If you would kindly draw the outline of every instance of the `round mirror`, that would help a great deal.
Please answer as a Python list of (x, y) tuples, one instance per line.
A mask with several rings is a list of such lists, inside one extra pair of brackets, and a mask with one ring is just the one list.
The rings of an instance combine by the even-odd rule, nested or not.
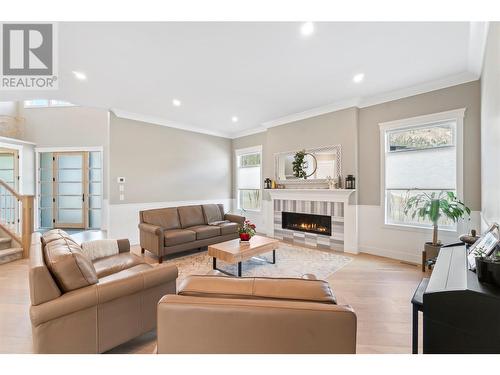
[(303, 169), (306, 173), (305, 179), (311, 176), (316, 172), (317, 166), (317, 162), (316, 158), (313, 154), (309, 153), (306, 153), (304, 157), (303, 168)]

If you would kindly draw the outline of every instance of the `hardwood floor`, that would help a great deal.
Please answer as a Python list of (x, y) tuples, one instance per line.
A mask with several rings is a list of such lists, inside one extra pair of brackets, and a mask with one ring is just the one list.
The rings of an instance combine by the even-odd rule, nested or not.
[[(337, 297), (339, 303), (349, 304), (355, 309), (358, 319), (357, 353), (411, 353), (411, 309), (410, 300), (417, 285), (424, 275), (416, 265), (411, 265), (389, 259), (363, 254), (352, 256), (353, 261), (333, 275), (328, 279)], [(0, 353), (31, 353), (32, 349), (29, 313), (28, 260), (24, 259), (0, 266)], [(111, 353), (151, 353), (155, 347), (155, 333), (149, 333), (112, 350)], [(134, 247), (133, 251), (140, 256), (140, 248)], [(156, 262), (153, 258), (146, 256), (147, 261)]]

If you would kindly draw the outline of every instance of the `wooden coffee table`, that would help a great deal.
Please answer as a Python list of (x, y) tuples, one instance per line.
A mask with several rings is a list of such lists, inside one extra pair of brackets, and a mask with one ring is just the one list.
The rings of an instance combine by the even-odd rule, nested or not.
[[(242, 270), (242, 261), (249, 259), (258, 255), (272, 251), (272, 264), (276, 264), (276, 250), (279, 245), (279, 240), (274, 239), (256, 235), (251, 238), (248, 244), (240, 242), (240, 239), (236, 239), (208, 246), (208, 255), (213, 257), (213, 269), (217, 269), (217, 259), (233, 264), (238, 263), (238, 272), (237, 276), (241, 278)], [(220, 271), (226, 273), (225, 271), (219, 270)]]

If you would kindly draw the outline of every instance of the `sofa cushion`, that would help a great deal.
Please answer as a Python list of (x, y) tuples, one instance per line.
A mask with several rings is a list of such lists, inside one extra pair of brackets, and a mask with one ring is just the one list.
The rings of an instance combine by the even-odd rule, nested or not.
[(306, 301), (323, 303), (336, 304), (336, 299), (329, 285), (326, 281), (318, 280), (311, 280), (291, 278), (250, 278), (228, 277), (212, 276), (208, 275), (202, 276), (196, 276), (192, 275), (187, 277), (180, 285), (178, 295), (223, 298), (246, 299), (268, 299), (298, 301)]
[(223, 214), (220, 209), (219, 205), (215, 204), (206, 204), (202, 206), (205, 219), (205, 223), (210, 224), (216, 222), (222, 221), (223, 219)]
[(231, 222), (226, 222), (224, 223), (218, 225), (218, 226), (221, 230), (221, 235), (225, 235), (229, 234), (238, 233), (239, 226), (237, 223)]
[(142, 258), (129, 252), (128, 252), (101, 258), (94, 261), (93, 264), (99, 279), (107, 276), (135, 266), (141, 264), (146, 263)]
[(164, 232), (164, 242), (165, 246), (172, 246), (189, 242), (196, 241), (196, 233), (193, 231), (185, 229), (171, 229), (173, 230), (168, 230)]
[(204, 225), (201, 225), (197, 226), (186, 228), (196, 233), (196, 239), (199, 240), (215, 237), (221, 235), (221, 231), (219, 227), (218, 226)]
[(178, 207), (178, 211), (181, 225), (182, 228), (186, 228), (206, 224), (205, 219), (201, 205), (197, 205), (193, 206), (186, 206)]
[(98, 279), (96, 271), (90, 259), (82, 252), (80, 247), (72, 242), (68, 239), (59, 239), (47, 243), (44, 249), (44, 256), (46, 264), (58, 285), (63, 292), (67, 292), (97, 283)]
[(144, 222), (150, 224), (154, 225), (159, 226), (165, 229), (176, 229), (180, 228), (180, 224), (178, 211), (176, 207), (168, 208), (157, 209), (142, 211), (142, 218)]
[(41, 237), (42, 246), (43, 248), (46, 244), (56, 240), (65, 239), (75, 244), (76, 245), (78, 245), (77, 242), (72, 239), (68, 233), (60, 229), (53, 229), (44, 233)]

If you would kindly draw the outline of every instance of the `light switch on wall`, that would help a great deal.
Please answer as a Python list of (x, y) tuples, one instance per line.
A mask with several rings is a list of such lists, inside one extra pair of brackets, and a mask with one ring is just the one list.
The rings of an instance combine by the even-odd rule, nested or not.
[(119, 185), (119, 190), (120, 192), (124, 192), (124, 185), (122, 184)]
[(125, 200), (124, 199), (124, 194), (120, 194), (119, 199), (121, 201)]

